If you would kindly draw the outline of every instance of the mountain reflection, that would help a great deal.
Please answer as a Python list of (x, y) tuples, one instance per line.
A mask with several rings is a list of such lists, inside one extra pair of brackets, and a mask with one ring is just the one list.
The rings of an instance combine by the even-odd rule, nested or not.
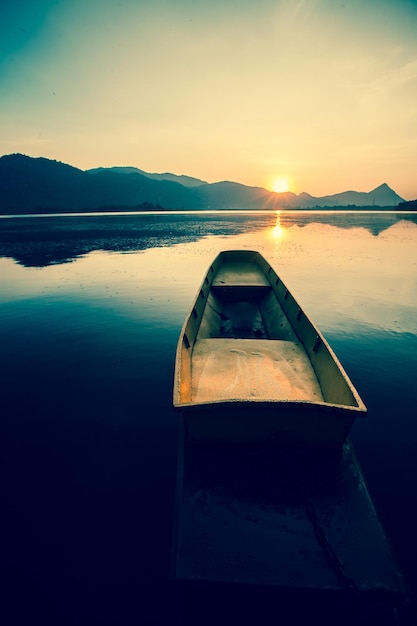
[(219, 211), (190, 213), (108, 215), (28, 217), (0, 219), (0, 257), (10, 257), (25, 267), (41, 267), (54, 264), (66, 263), (96, 250), (123, 252), (143, 250), (154, 247), (164, 247), (197, 241), (207, 236), (227, 236), (268, 231), (276, 238), (280, 238), (293, 227), (303, 227), (313, 223), (330, 225), (342, 229), (364, 227), (375, 237), (401, 220), (410, 220), (417, 225), (417, 214), (396, 213), (298, 212), (284, 212), (248, 213)]
[(280, 227), (286, 229), (295, 225), (301, 227), (314, 223), (319, 224), (324, 224), (346, 229), (361, 227), (369, 231), (372, 235), (377, 236), (383, 231), (389, 228), (398, 222), (404, 219), (410, 220), (417, 224), (417, 215), (384, 212), (372, 213), (360, 212), (356, 213), (334, 212), (311, 213), (305, 212), (299, 213), (294, 211), (292, 212), (281, 212), (280, 219)]

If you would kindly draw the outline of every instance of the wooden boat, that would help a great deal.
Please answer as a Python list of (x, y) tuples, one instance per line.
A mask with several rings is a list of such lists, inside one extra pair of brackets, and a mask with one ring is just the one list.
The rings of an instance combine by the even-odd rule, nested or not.
[(302, 310), (268, 262), (257, 251), (223, 251), (211, 265), (182, 328), (177, 349), (174, 386), (174, 406), (183, 412), (179, 427), (178, 466), (170, 576), (175, 586), (179, 624), (233, 623), (237, 621), (269, 623), (272, 617), (286, 623), (319, 622), (323, 624), (394, 623), (407, 597), (405, 584), (371, 499), (359, 465), (347, 435), (356, 416), (363, 416), (367, 410), (328, 343)]
[(294, 444), (339, 447), (343, 445), (356, 417), (366, 415), (365, 406), (342, 366), (322, 334), (304, 312), (271, 266), (258, 252), (243, 250), (222, 251), (210, 266), (180, 333), (176, 356), (173, 398), (174, 407), (182, 411), (186, 431), (192, 439), (205, 442)]

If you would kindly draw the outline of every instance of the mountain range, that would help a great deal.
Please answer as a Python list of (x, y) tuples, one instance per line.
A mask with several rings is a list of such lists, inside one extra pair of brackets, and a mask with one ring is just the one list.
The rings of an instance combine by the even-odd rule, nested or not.
[(149, 173), (134, 167), (95, 168), (85, 171), (57, 161), (44, 158), (35, 158), (20, 154), (0, 156), (0, 214), (110, 210), (183, 209), (305, 209), (318, 207), (359, 208), (396, 207), (405, 201), (385, 183), (369, 192), (346, 191), (338, 194), (316, 197), (304, 192), (298, 195), (291, 192), (275, 193), (260, 187), (252, 187), (229, 181), (211, 183), (184, 175)]

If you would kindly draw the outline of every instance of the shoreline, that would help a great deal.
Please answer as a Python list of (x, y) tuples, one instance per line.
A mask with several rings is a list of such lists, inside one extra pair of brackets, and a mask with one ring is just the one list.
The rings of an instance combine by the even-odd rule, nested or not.
[(214, 209), (210, 208), (182, 209), (166, 209), (161, 207), (148, 209), (133, 207), (100, 207), (96, 209), (74, 210), (65, 210), (57, 208), (52, 210), (48, 209), (43, 209), (39, 211), (23, 213), (23, 212), (6, 213), (0, 211), (0, 219), (13, 218), (52, 217), (62, 217), (71, 216), (75, 217), (109, 215), (183, 215), (222, 213), (238, 213), (261, 214), (286, 213), (296, 214), (297, 213), (314, 212), (361, 213), (413, 213), (417, 212), (417, 203), (413, 208), (394, 206), (366, 206), (360, 207), (349, 205), (343, 207), (339, 206), (325, 207), (321, 206), (297, 208), (258, 209), (250, 208), (224, 208)]

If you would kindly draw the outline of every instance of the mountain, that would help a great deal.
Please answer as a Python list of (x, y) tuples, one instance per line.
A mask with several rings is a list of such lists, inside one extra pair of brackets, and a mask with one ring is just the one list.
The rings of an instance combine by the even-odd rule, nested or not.
[(151, 208), (184, 209), (297, 209), (320, 207), (343, 207), (348, 206), (365, 207), (379, 207), (396, 206), (404, 200), (385, 183), (368, 193), (352, 191), (316, 198), (305, 192), (298, 195), (291, 192), (275, 193), (260, 187), (251, 187), (234, 182), (226, 181), (210, 184), (195, 178), (170, 174), (150, 174), (133, 167), (98, 168), (85, 171), (60, 162), (43, 158), (34, 158), (19, 154), (0, 156), (0, 213), (5, 214), (107, 210), (146, 210)]
[(170, 173), (148, 173), (136, 167), (114, 166), (109, 168), (96, 168), (85, 170), (89, 173), (94, 174), (101, 173), (105, 171), (110, 171), (116, 173), (127, 174), (138, 173), (149, 178), (156, 180), (167, 180), (178, 183), (187, 187), (196, 187), (205, 184), (209, 184), (205, 181), (184, 175), (177, 175)]
[(0, 158), (0, 212), (13, 214), (49, 211), (76, 211), (95, 210), (106, 207), (119, 208), (123, 207), (138, 208), (145, 202), (169, 208), (194, 208), (199, 206), (199, 199), (194, 196), (193, 190), (173, 181), (158, 181), (137, 173), (127, 175), (105, 170), (93, 175), (63, 163), (43, 158), (33, 158), (18, 154), (4, 156)]
[(305, 193), (300, 194), (304, 207), (322, 206), (324, 207), (329, 206), (333, 207), (342, 206), (355, 206), (359, 207), (368, 206), (368, 207), (375, 206), (383, 207), (396, 206), (404, 200), (385, 183), (369, 192), (348, 191), (332, 195), (321, 197), (314, 197)]

